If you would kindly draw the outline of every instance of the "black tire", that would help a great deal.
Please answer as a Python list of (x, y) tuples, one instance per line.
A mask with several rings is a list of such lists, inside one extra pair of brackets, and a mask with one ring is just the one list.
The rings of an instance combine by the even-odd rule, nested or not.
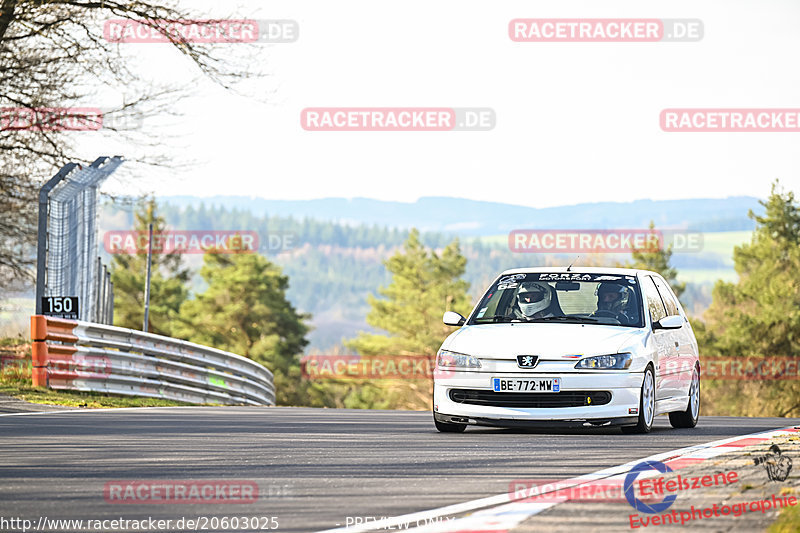
[(436, 428), (439, 432), (452, 433), (459, 433), (464, 432), (466, 428), (466, 424), (460, 424), (441, 422), (436, 419), (434, 414), (434, 423)]
[(700, 393), (700, 388), (699, 373), (696, 367), (693, 372), (692, 381), (689, 392), (689, 403), (686, 410), (669, 413), (669, 420), (673, 428), (694, 428), (697, 424), (699, 419)]
[(645, 434), (651, 431), (654, 419), (655, 407), (655, 382), (652, 367), (648, 366), (645, 370), (640, 396), (638, 423), (634, 426), (623, 426), (621, 429), (624, 434)]

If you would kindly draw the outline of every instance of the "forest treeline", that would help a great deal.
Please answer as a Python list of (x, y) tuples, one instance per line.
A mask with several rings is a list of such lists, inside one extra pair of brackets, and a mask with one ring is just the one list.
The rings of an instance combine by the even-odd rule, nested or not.
[[(296, 232), (299, 244), (284, 255), (296, 258), (280, 266), (276, 257), (250, 253), (204, 255), (198, 273), (204, 283), (191, 289), (189, 282), (192, 273), (179, 255), (158, 255), (151, 291), (150, 330), (236, 352), (267, 365), (275, 374), (280, 404), (295, 405), (426, 409), (430, 403), (430, 381), (420, 380), (307, 380), (301, 374), (301, 357), (309, 341), (311, 301), (322, 314), (332, 308), (347, 309), (365, 318), (371, 329), (341, 339), (339, 352), (369, 356), (383, 354), (412, 354), (432, 358), (449, 329), (440, 323), (444, 309), (467, 314), (478, 292), (501, 270), (519, 265), (519, 259), (494, 244), (460, 242), (450, 236), (375, 227), (349, 227), (316, 221), (274, 217), (255, 217), (241, 212), (201, 208), (181, 210), (159, 207), (151, 200), (139, 206), (133, 227), (143, 231), (151, 221), (160, 232), (174, 226), (196, 229), (234, 230), (260, 228), (273, 232)], [(800, 209), (792, 193), (782, 191), (776, 182), (768, 199), (762, 203), (764, 215), (749, 214), (757, 226), (749, 242), (735, 248), (733, 258), (739, 279), (736, 283), (718, 281), (713, 287), (711, 305), (703, 316), (692, 318), (703, 357), (800, 357)], [(800, 411), (800, 387), (796, 381), (729, 380), (705, 384), (705, 413), (794, 416)], [(116, 292), (116, 324), (139, 328), (142, 320), (144, 255), (113, 255), (112, 275)], [(594, 264), (647, 268), (662, 273), (684, 302), (689, 291), (672, 264), (672, 250), (640, 251), (624, 262), (607, 257), (596, 259)], [(324, 238), (353, 245), (341, 249), (382, 249), (390, 255), (345, 253), (333, 264)], [(305, 289), (302, 306), (290, 301), (289, 292), (299, 286)], [(558, 258), (537, 256), (538, 264), (558, 264)], [(470, 265), (473, 279), (483, 278), (476, 288), (469, 279)], [(320, 239), (315, 247), (310, 239)]]
[[(286, 296), (297, 308), (314, 316), (316, 327), (310, 334), (311, 348), (327, 350), (341, 345), (342, 338), (350, 336), (366, 326), (364, 319), (368, 311), (367, 297), (391, 279), (384, 262), (408, 239), (409, 230), (376, 225), (351, 225), (343, 221), (336, 222), (283, 216), (255, 215), (249, 211), (200, 204), (181, 208), (168, 204), (158, 204), (158, 213), (169, 229), (255, 232), (259, 237), (259, 252), (281, 267), (292, 281)], [(465, 238), (460, 241), (461, 252), (467, 259), (464, 278), (470, 285), (469, 296), (475, 300), (499, 271), (514, 267), (557, 265), (574, 260), (574, 256), (512, 253), (502, 238)], [(135, 227), (134, 208), (107, 204), (102, 208), (101, 225), (103, 230), (128, 230)], [(712, 282), (687, 284), (683, 299), (689, 313), (699, 313), (710, 305)], [(715, 254), (680, 254), (680, 265), (692, 260), (691, 268), (727, 268)], [(454, 239), (456, 235), (420, 230), (419, 241), (428, 248), (441, 250)], [(192, 291), (203, 290), (205, 282), (199, 274), (200, 262), (197, 257), (187, 257), (185, 263), (194, 267), (188, 283)], [(608, 256), (603, 261), (618, 261), (616, 256)], [(597, 260), (583, 257), (583, 264)]]

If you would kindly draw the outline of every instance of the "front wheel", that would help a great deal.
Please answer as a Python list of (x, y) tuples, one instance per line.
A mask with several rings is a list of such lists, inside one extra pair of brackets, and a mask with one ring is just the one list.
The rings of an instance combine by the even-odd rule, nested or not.
[(437, 420), (434, 412), (434, 423), (436, 428), (439, 432), (452, 433), (457, 433), (464, 432), (466, 428), (466, 424), (461, 424), (441, 422)]
[(699, 374), (696, 368), (693, 373), (692, 380), (689, 391), (689, 402), (686, 411), (673, 412), (669, 413), (669, 419), (673, 428), (695, 428), (699, 419), (700, 391)]
[(636, 426), (624, 426), (621, 428), (623, 433), (629, 434), (636, 433), (648, 433), (651, 431), (654, 418), (655, 406), (655, 391), (653, 371), (649, 365), (645, 370), (640, 396), (640, 400), (638, 422)]

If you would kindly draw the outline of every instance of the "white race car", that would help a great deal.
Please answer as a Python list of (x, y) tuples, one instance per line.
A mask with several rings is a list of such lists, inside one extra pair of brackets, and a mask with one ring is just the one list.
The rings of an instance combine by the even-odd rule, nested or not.
[(504, 427), (525, 426), (620, 426), (625, 433), (649, 433), (656, 415), (668, 413), (673, 428), (692, 428), (698, 423), (700, 395), (698, 344), (683, 309), (666, 281), (653, 271), (612, 268), (527, 268), (504, 271), (492, 284), (467, 319), (455, 312), (445, 312), (443, 320), (446, 325), (462, 326), (445, 340), (438, 353), (434, 382), (433, 414), (436, 427), (441, 432), (461, 432), (470, 424)]

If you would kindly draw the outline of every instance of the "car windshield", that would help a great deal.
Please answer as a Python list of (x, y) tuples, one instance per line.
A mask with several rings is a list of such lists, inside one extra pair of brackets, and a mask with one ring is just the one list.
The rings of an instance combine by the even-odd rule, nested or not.
[(468, 324), (483, 324), (505, 322), (530, 322), (583, 323), (639, 327), (643, 326), (642, 308), (639, 288), (635, 276), (607, 274), (557, 273), (527, 273), (501, 276), (485, 295), (470, 320)]

